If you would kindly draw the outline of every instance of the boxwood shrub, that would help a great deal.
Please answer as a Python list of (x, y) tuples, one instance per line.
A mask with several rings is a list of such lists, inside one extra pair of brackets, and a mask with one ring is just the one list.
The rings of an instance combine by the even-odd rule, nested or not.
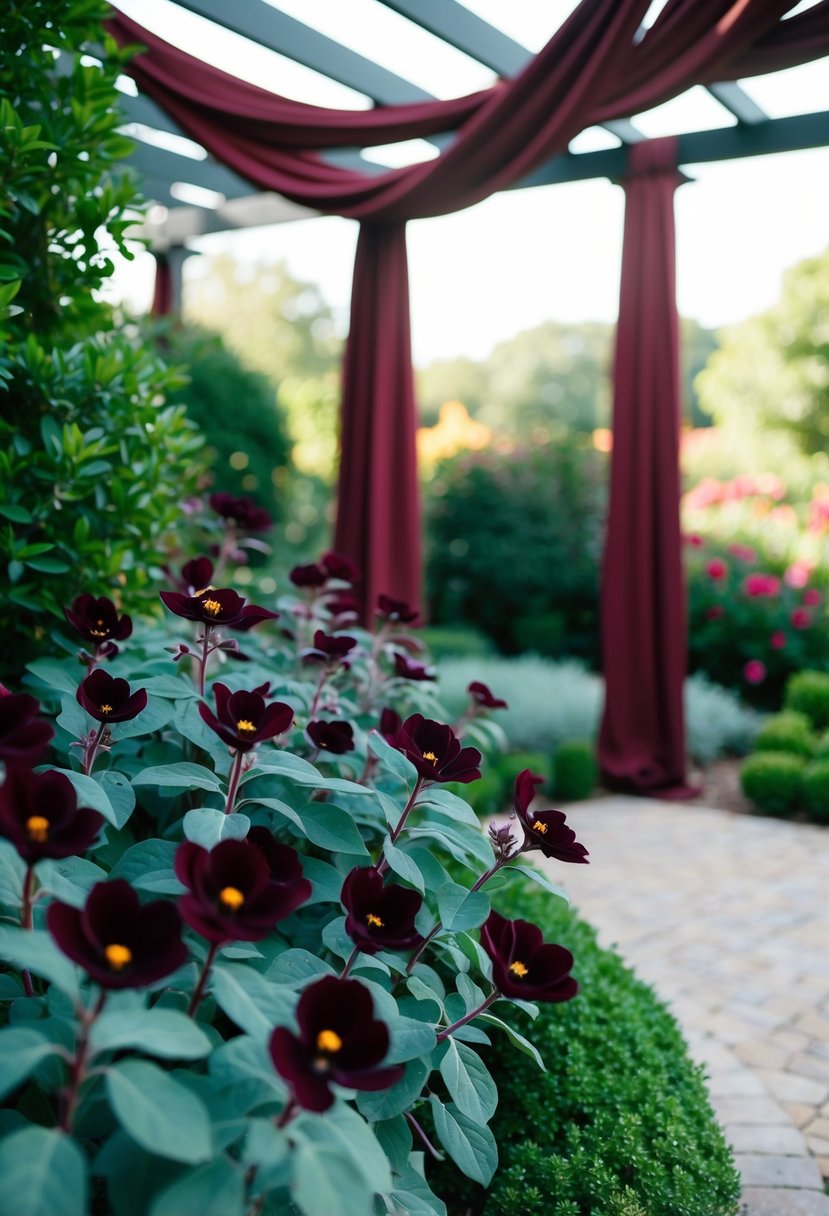
[(758, 751), (784, 752), (809, 758), (816, 748), (809, 718), (805, 714), (791, 710), (769, 717), (764, 723), (756, 740), (755, 746)]
[(812, 816), (821, 822), (829, 823), (829, 758), (816, 761), (808, 766), (804, 772), (802, 784), (804, 801)]
[(829, 673), (809, 670), (805, 670), (792, 675), (787, 683), (785, 693), (785, 708), (805, 714), (815, 730), (823, 731), (829, 728)]
[(598, 780), (598, 770), (594, 747), (590, 741), (574, 741), (564, 742), (556, 751), (553, 761), (553, 788), (555, 797), (564, 801), (578, 801), (589, 797), (595, 788)]
[[(568, 1004), (545, 1006), (532, 1024), (533, 1039), (542, 1046), (547, 1072), (542, 1072), (528, 1059), (494, 1044), (487, 1060), (499, 1087), (500, 1101), (491, 1127), (499, 1145), (501, 1165), (487, 1191), (469, 1185), (454, 1169), (440, 1165), (438, 1188), (453, 1213), (468, 1212), (477, 1216), (696, 1216), (729, 1216), (738, 1209), (739, 1177), (707, 1097), (702, 1069), (690, 1060), (677, 1023), (649, 987), (635, 977), (615, 952), (598, 948), (593, 930), (557, 899), (515, 887), (495, 901), (502, 913), (536, 921), (547, 936), (569, 947), (578, 959), (579, 997)], [(518, 1013), (509, 1020), (524, 1033), (531, 1024), (526, 1015)]]
[(784, 816), (795, 811), (801, 796), (805, 761), (802, 757), (781, 752), (768, 751), (756, 753), (747, 759), (742, 768), (740, 776), (743, 793), (762, 810), (771, 815)]

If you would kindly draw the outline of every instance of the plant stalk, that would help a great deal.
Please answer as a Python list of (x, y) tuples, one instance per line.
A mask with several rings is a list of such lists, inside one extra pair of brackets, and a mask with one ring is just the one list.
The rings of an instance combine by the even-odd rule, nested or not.
[(217, 953), (220, 947), (216, 942), (211, 944), (187, 1011), (188, 1016), (194, 1018), (203, 997), (208, 978)]

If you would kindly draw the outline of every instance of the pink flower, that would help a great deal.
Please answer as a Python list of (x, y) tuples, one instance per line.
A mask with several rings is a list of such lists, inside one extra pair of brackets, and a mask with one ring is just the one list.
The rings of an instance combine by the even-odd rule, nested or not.
[(801, 588), (806, 585), (813, 569), (813, 564), (802, 559), (795, 562), (785, 570), (784, 578), (787, 584), (792, 587)]
[(684, 539), (686, 543), (692, 547), (699, 548), (703, 547), (704, 543), (703, 537), (697, 533), (691, 533), (685, 535)]
[(797, 608), (791, 613), (790, 620), (792, 627), (799, 630), (805, 630), (811, 627), (812, 621), (812, 615), (806, 608)]
[(782, 630), (774, 631), (769, 639), (771, 648), (777, 650), (781, 650), (785, 648), (787, 639), (785, 634)]
[(724, 607), (721, 605), (713, 605), (706, 610), (706, 619), (711, 620), (716, 620), (721, 619), (724, 615)]
[(733, 556), (739, 560), (748, 563), (755, 563), (757, 555), (755, 550), (747, 546), (740, 544), (733, 544), (728, 547), (728, 552)]
[(822, 599), (821, 592), (815, 588), (810, 588), (804, 591), (803, 601), (805, 605), (812, 606), (816, 606), (820, 604)]
[(744, 665), (743, 673), (745, 680), (752, 685), (757, 685), (763, 682), (766, 676), (766, 668), (762, 661), (758, 660), (750, 660)]
[(762, 573), (754, 573), (747, 576), (744, 583), (744, 589), (750, 597), (772, 597), (779, 593), (781, 584), (780, 579), (773, 575)]
[(721, 581), (727, 578), (728, 574), (728, 566), (722, 559), (716, 558), (709, 562), (706, 569), (709, 576), (712, 580)]

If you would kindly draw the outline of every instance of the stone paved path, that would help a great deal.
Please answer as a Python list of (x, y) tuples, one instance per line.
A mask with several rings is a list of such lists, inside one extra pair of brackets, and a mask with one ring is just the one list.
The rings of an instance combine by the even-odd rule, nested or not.
[(568, 808), (568, 821), (592, 854), (589, 868), (549, 863), (606, 946), (614, 944), (642, 978), (652, 984), (680, 1021), (693, 1054), (707, 1069), (711, 1099), (743, 1175), (745, 1216), (829, 1216), (829, 1196), (823, 1191), (829, 1168), (829, 830), (692, 806), (620, 797), (607, 797)]

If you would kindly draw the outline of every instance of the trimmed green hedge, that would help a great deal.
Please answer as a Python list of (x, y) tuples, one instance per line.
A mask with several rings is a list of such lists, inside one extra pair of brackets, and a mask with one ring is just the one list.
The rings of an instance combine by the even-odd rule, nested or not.
[(741, 1187), (729, 1152), (709, 1105), (701, 1069), (690, 1061), (676, 1022), (651, 990), (627, 969), (615, 953), (598, 948), (593, 930), (556, 899), (542, 893), (515, 887), (498, 901), (502, 912), (541, 924), (547, 937), (572, 949), (582, 993), (568, 1004), (542, 1006), (536, 1022), (517, 1014), (516, 1026), (539, 1046), (547, 1066), (545, 1073), (508, 1045), (495, 1043), (487, 1060), (499, 1087), (500, 1101), (492, 1126), (502, 1163), (487, 1193), (467, 1183), (452, 1167), (439, 1166), (437, 1186), (453, 1216), (468, 1212), (485, 1216), (690, 1216), (729, 1216), (736, 1211)]

